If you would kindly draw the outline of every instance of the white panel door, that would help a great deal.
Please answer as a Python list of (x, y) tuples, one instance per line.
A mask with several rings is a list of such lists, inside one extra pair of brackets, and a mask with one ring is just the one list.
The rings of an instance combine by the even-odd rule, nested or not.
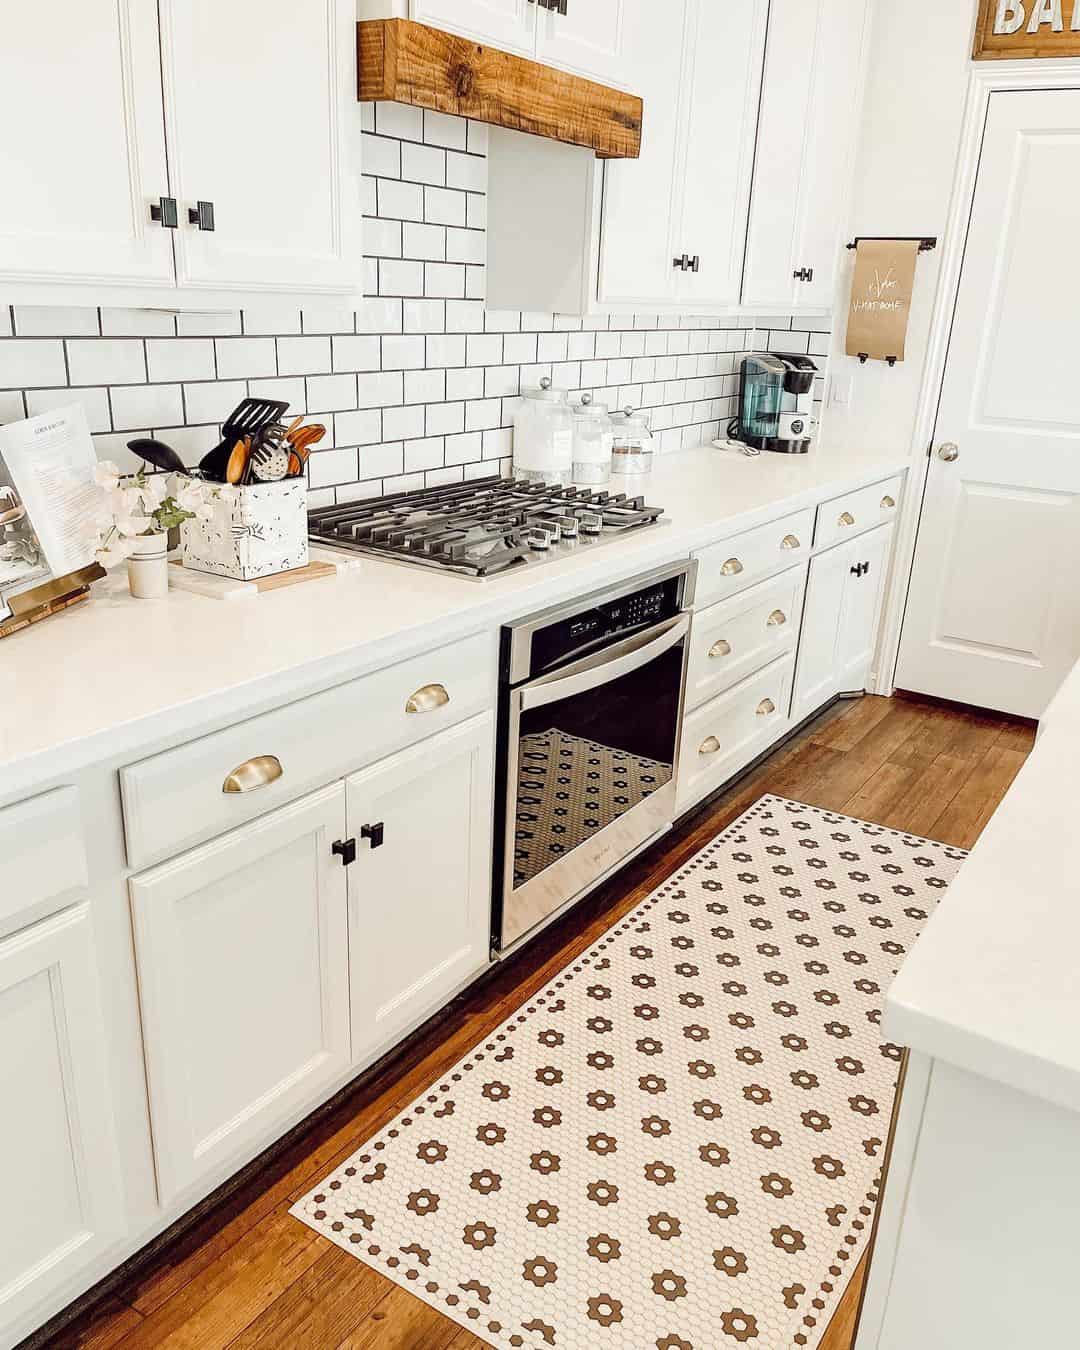
[(200, 1177), (240, 1165), (306, 1112), (349, 1066), (348, 955), (345, 869), (331, 846), (345, 835), (345, 789), (335, 783), (130, 881), (159, 1200), (165, 1205)]
[(1062, 244), (1080, 235), (1080, 194), (1071, 189), (1080, 174), (1080, 91), (992, 92), (925, 497), (896, 679), (903, 688), (1037, 718), (1080, 653), (1080, 391), (1075, 362), (1074, 316), (1080, 306), (1080, 275)]
[(533, 57), (536, 39), (537, 7), (535, 0), (412, 0), (410, 14), (418, 22), (464, 35), (525, 56)]
[(356, 774), (347, 781), (349, 830), (359, 846), (355, 864), (348, 868), (354, 1060), (368, 1061), (429, 1015), (490, 960), (490, 913), (493, 717), (487, 713)]
[(632, 0), (588, 0), (584, 3), (569, 0), (566, 15), (550, 10), (538, 15), (536, 59), (541, 62), (574, 72), (598, 82), (613, 85), (626, 85), (627, 75), (623, 62), (624, 31), (627, 7)]
[[(359, 106), (356, 100), (356, 0), (161, 0), (162, 62), (166, 95), (166, 124), (173, 193), (179, 201), (180, 225), (176, 238), (178, 283), (200, 289), (242, 288), (251, 292), (360, 293), (362, 274), (359, 139)], [(213, 230), (189, 222), (189, 213), (201, 201), (213, 204)]]
[(156, 0), (82, 0), (74, 5), (5, 3), (0, 55), (0, 181), (3, 185), (0, 213), (0, 281), (131, 283), (172, 288), (173, 281), (172, 231), (152, 222), (150, 206), (169, 193), (163, 129)]
[(682, 85), (687, 0), (672, 0), (661, 6), (650, 0), (626, 0), (626, 27), (633, 40), (626, 43), (624, 67), (627, 84), (643, 98), (645, 107), (640, 158), (633, 160), (609, 161), (605, 165), (598, 299), (604, 303), (670, 305), (676, 293), (678, 273), (673, 267), (673, 257), (685, 249), (676, 247), (676, 160), (679, 143), (680, 91)]
[(739, 302), (745, 250), (769, 0), (691, 0), (685, 57), (683, 135), (679, 158), (680, 203), (674, 255), (688, 254), (694, 268), (678, 272), (677, 293), (687, 303), (731, 308)]
[(4, 1106), (0, 1126), (0, 1182), (5, 1220), (0, 1226), (0, 1329), (12, 1326), (102, 1255), (124, 1232), (124, 1203), (109, 1085), (106, 1046), (89, 909), (81, 903), (0, 943), (0, 1069)]

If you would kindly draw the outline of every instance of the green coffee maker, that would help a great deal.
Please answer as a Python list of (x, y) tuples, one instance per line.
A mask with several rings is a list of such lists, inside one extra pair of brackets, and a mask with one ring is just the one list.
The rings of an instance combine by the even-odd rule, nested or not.
[(744, 360), (741, 374), (738, 415), (729, 426), (729, 436), (759, 450), (791, 454), (805, 454), (810, 450), (816, 425), (813, 413), (813, 388), (818, 366), (807, 356), (795, 354), (766, 353), (748, 355)]

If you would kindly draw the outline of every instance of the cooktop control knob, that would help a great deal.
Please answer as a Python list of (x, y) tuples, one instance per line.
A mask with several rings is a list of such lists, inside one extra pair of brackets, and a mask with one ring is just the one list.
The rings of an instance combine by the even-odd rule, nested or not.
[(588, 512), (582, 514), (580, 518), (580, 526), (581, 530), (584, 534), (596, 536), (602, 534), (603, 524), (603, 516), (598, 513)]
[(539, 552), (549, 551), (551, 539), (546, 529), (542, 527), (534, 527), (528, 532), (527, 539), (528, 546), (534, 551)]
[(562, 537), (569, 540), (576, 540), (580, 535), (579, 520), (575, 517), (569, 517), (564, 519), (561, 525)]

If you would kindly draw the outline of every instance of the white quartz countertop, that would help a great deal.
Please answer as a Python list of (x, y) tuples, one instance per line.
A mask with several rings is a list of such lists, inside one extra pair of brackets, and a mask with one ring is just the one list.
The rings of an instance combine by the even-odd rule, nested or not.
[(1080, 822), (1077, 818), (1077, 768), (1080, 745), (1080, 665), (1068, 677), (1042, 723), (1037, 744), (899, 973), (887, 997), (885, 1029), (891, 1040), (1064, 1107), (1080, 1111)]
[(137, 601), (129, 597), (122, 573), (96, 585), (91, 601), (0, 643), (0, 799), (13, 797), (93, 763), (208, 731), (364, 672), (623, 579), (773, 517), (899, 472), (907, 463), (895, 455), (832, 452), (821, 446), (807, 456), (764, 455), (754, 458), (706, 446), (660, 458), (646, 490), (648, 500), (667, 511), (663, 525), (635, 532), (591, 552), (588, 559), (549, 563), (482, 582), (365, 557), (360, 567), (336, 577), (230, 602), (173, 589), (166, 601)]

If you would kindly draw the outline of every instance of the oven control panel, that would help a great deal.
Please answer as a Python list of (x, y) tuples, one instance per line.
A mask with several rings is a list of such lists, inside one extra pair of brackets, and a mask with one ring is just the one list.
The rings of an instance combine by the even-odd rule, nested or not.
[(535, 676), (576, 660), (639, 630), (664, 621), (681, 611), (681, 578), (675, 577), (588, 609), (539, 629), (532, 636), (530, 674)]

